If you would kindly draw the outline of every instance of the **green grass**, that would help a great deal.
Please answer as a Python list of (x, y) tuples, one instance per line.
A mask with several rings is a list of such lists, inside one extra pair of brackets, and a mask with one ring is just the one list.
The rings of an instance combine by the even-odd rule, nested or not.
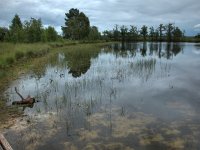
[[(25, 60), (31, 58), (39, 57), (45, 55), (50, 49), (72, 47), (70, 46), (80, 45), (82, 49), (82, 44), (85, 45), (92, 42), (75, 41), (71, 41), (67, 40), (65, 41), (58, 42), (44, 43), (35, 43), (31, 44), (23, 43), (19, 43), (15, 44), (11, 43), (0, 43), (0, 68), (6, 68), (12, 65), (21, 60)], [(98, 42), (99, 44), (99, 41), (95, 41)], [(94, 42), (93, 40), (92, 44)]]
[[(26, 44), (22, 44), (4, 43), (0, 43), (0, 68), (4, 68), (8, 67), (16, 62), (17, 62), (22, 59), (28, 58), (30, 52), (32, 52), (34, 57), (37, 57), (43, 54), (44, 54), (44, 50), (45, 52), (50, 48), (49, 44), (43, 43)], [(42, 54), (41, 52), (42, 50)]]

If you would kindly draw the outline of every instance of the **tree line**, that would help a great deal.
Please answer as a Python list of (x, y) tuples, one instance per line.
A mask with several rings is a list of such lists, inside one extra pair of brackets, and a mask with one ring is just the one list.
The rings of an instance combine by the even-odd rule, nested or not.
[[(151, 27), (144, 25), (140, 28), (136, 27), (138, 26), (130, 25), (129, 27), (122, 25), (123, 26), (115, 25), (113, 29), (109, 31), (107, 30), (103, 31), (101, 35), (96, 26), (90, 26), (90, 22), (88, 17), (84, 13), (79, 11), (78, 9), (73, 8), (68, 11), (70, 12), (65, 13), (65, 25), (61, 26), (62, 32), (62, 36), (57, 33), (53, 26), (49, 26), (46, 28), (43, 27), (41, 19), (31, 18), (28, 22), (27, 20), (22, 24), (20, 17), (16, 14), (12, 20), (9, 28), (4, 27), (0, 27), (0, 41), (15, 42), (25, 42), (29, 43), (40, 42), (48, 42), (55, 41), (59, 39), (82, 40), (110, 40), (126, 42), (137, 41), (157, 41), (178, 42), (183, 40), (184, 38), (185, 31), (182, 31), (179, 27), (172, 23), (165, 24), (161, 24), (156, 27), (151, 26)], [(199, 34), (195, 37), (199, 39)]]
[(24, 23), (23, 24), (19, 16), (16, 14), (12, 20), (10, 25), (9, 28), (4, 27), (0, 27), (0, 41), (11, 42), (17, 43), (20, 42), (30, 43), (39, 42), (48, 42), (55, 41), (59, 38), (58, 34), (54, 28), (55, 27), (49, 26), (46, 28), (43, 27), (41, 19), (38, 19), (32, 18), (29, 20), (24, 21)]
[(148, 27), (145, 25), (144, 25), (140, 28), (136, 27), (138, 26), (130, 25), (129, 29), (127, 26), (121, 25), (123, 26), (115, 25), (114, 29), (110, 31), (107, 30), (103, 32), (103, 38), (108, 40), (112, 40), (125, 42), (132, 41), (160, 41), (160, 42), (164, 41), (173, 42), (177, 42), (181, 41), (184, 37), (184, 33), (186, 33), (179, 28), (180, 27), (175, 26), (175, 24), (170, 23), (165, 25), (161, 24), (156, 28), (152, 27), (154, 26)]
[(71, 8), (69, 12), (65, 14), (65, 26), (62, 26), (61, 28), (63, 32), (62, 36), (58, 35), (54, 27), (50, 26), (46, 28), (44, 28), (42, 24), (42, 20), (40, 19), (31, 18), (29, 21), (27, 19), (23, 24), (20, 18), (17, 14), (16, 14), (12, 20), (10, 25), (9, 28), (4, 27), (0, 27), (0, 41), (11, 42), (17, 43), (18, 42), (34, 43), (35, 42), (48, 42), (55, 41), (62, 38), (66, 39), (75, 40), (97, 40), (101, 39), (101, 34), (96, 26), (90, 26), (90, 22), (88, 17), (82, 12), (81, 12), (77, 9)]

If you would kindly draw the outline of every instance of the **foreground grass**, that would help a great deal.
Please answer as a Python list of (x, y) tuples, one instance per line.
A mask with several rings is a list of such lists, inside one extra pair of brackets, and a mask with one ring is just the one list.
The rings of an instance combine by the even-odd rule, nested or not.
[[(80, 65), (79, 58), (83, 57), (86, 59), (92, 56), (87, 56), (89, 51), (95, 57), (100, 49), (99, 47), (110, 43), (102, 43), (84, 44), (76, 42), (66, 42), (49, 43), (23, 44), (0, 43), (0, 66), (1, 64), (0, 71), (0, 129), (9, 127), (10, 125), (14, 123), (14, 119), (22, 114), (22, 110), (21, 110), (16, 107), (6, 106), (6, 100), (3, 99), (3, 92), (9, 85), (12, 81), (18, 79), (22, 75), (30, 71), (40, 74), (47, 64), (52, 61), (52, 57), (55, 57), (56, 54), (60, 52), (69, 53), (71, 58), (78, 61), (70, 64), (72, 68), (77, 68), (76, 64)], [(5, 59), (9, 57), (14, 58), (14, 62), (10, 65)], [(17, 59), (17, 53), (22, 52), (22, 57)], [(31, 57), (27, 57), (30, 55), (31, 53)], [(80, 52), (81, 49), (81, 54)]]

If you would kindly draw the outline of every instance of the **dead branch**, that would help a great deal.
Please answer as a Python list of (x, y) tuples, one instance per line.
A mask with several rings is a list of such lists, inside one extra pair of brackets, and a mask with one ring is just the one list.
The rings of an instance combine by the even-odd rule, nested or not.
[(22, 100), (23, 102), (24, 99), (22, 95), (18, 92), (16, 87), (15, 86), (15, 91)]
[(13, 100), (12, 105), (33, 105), (35, 102), (39, 102), (37, 101), (36, 101), (34, 97), (30, 97), (30, 95), (29, 95), (25, 98), (18, 92), (16, 87), (15, 86), (15, 91), (22, 100), (20, 101), (14, 101)]

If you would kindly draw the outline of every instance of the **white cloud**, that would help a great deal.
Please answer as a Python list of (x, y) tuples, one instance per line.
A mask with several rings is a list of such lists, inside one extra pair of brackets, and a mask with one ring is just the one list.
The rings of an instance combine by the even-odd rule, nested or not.
[(197, 24), (193, 27), (196, 28), (200, 28), (200, 24)]

